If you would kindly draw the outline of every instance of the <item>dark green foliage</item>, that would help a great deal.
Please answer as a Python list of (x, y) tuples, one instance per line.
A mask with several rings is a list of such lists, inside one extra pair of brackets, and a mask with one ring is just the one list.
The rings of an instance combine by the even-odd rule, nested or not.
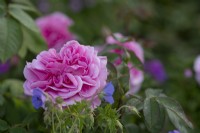
[(117, 132), (117, 129), (122, 129), (122, 125), (119, 120), (119, 115), (116, 109), (112, 109), (111, 106), (112, 105), (106, 105), (106, 106), (102, 108), (103, 107), (99, 107), (98, 109), (98, 113), (97, 118), (96, 117), (98, 127), (100, 127), (102, 131), (104, 131), (106, 133), (112, 133)]
[(72, 105), (63, 110), (64, 109), (59, 108), (60, 104), (54, 105), (50, 104), (52, 103), (47, 103), (47, 109), (44, 113), (44, 121), (46, 125), (46, 127), (50, 128), (53, 133), (71, 133), (78, 132), (80, 133), (85, 129), (89, 130), (93, 128), (94, 122), (94, 118), (93, 113), (88, 103), (83, 101), (79, 103), (79, 101), (76, 105)]
[[(37, 27), (34, 20), (32, 18), (26, 11), (31, 12), (36, 14), (36, 15), (40, 14), (38, 12), (30, 2), (26, 0), (17, 0), (11, 1), (1, 0), (0, 7), (0, 32), (1, 36), (0, 37), (0, 48), (1, 46), (0, 53), (0, 61), (3, 62), (11, 58), (15, 55), (19, 54), (21, 56), (20, 57), (24, 58), (27, 53), (27, 49), (29, 49), (35, 53), (39, 53), (42, 50), (46, 49), (46, 48), (43, 41), (41, 44), (41, 41), (38, 44), (38, 40), (41, 40), (41, 36)], [(22, 27), (24, 26), (28, 29), (33, 30), (28, 33), (25, 31), (26, 29)], [(38, 48), (34, 47), (37, 46)]]
[(0, 59), (3, 61), (5, 61), (12, 56), (17, 53), (17, 52), (20, 48), (22, 44), (22, 33), (20, 25), (17, 21), (11, 18), (1, 17), (0, 18), (0, 47), (1, 45), (0, 54)]

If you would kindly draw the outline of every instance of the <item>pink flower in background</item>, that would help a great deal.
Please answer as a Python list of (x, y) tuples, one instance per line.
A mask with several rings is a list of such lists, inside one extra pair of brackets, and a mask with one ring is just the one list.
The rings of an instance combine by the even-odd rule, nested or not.
[(119, 45), (122, 43), (120, 42), (115, 38), (122, 39), (125, 37), (121, 34), (119, 33), (114, 33), (115, 39), (113, 36), (109, 36), (106, 38), (106, 42), (109, 44), (115, 44)]
[(200, 84), (200, 54), (195, 60), (194, 65), (195, 77), (198, 83)]
[(130, 87), (128, 92), (126, 93), (127, 95), (130, 94), (134, 94), (138, 92), (140, 90), (142, 82), (143, 82), (144, 78), (143, 71), (140, 70), (134, 67), (133, 66), (131, 63), (128, 64), (130, 76), (129, 83), (129, 87)]
[(188, 68), (184, 70), (184, 76), (187, 78), (191, 78), (193, 75), (193, 73), (191, 69), (189, 68)]
[[(134, 53), (143, 64), (144, 62), (144, 55), (143, 48), (137, 42), (133, 40), (124, 42), (120, 42), (119, 40), (123, 40), (125, 38), (122, 34), (118, 33), (116, 33), (114, 34), (115, 38), (113, 36), (109, 36), (106, 38), (106, 42), (109, 44), (115, 44), (120, 46)], [(128, 90), (127, 95), (129, 94), (133, 94), (138, 92), (141, 87), (141, 85), (144, 79), (144, 76), (142, 71), (134, 67), (134, 65), (130, 62), (129, 61), (128, 65), (130, 77), (129, 82), (129, 92)], [(109, 52), (115, 53), (119, 55), (123, 55), (124, 53), (125, 52), (121, 49), (114, 49)], [(119, 66), (122, 62), (122, 60), (119, 56), (118, 58), (114, 60), (114, 64), (115, 66)]]
[(68, 41), (75, 39), (75, 35), (74, 35), (69, 31), (69, 27), (73, 24), (73, 21), (68, 17), (61, 13), (57, 12), (50, 15), (36, 19), (36, 23), (40, 30), (42, 35), (47, 43), (49, 48), (55, 48), (56, 50), (60, 50), (60, 49), (63, 45), (64, 44)]
[(119, 39), (119, 40), (124, 38), (124, 36), (119, 33), (115, 33), (114, 35), (117, 39), (116, 39), (112, 36), (108, 36), (106, 40), (107, 43), (110, 44), (116, 44), (125, 48), (128, 50), (132, 51), (140, 60), (140, 61), (144, 63), (144, 54), (143, 49), (140, 44), (139, 44), (135, 41), (133, 40), (125, 42), (123, 42), (123, 43), (117, 40), (118, 39)]
[(63, 46), (59, 52), (54, 49), (50, 49), (46, 51), (41, 52), (34, 60), (26, 65), (24, 69), (24, 75), (26, 79), (24, 86), (24, 90), (25, 94), (32, 96), (34, 88), (41, 88), (39, 89), (50, 96), (54, 102), (57, 97), (61, 97), (64, 101), (63, 106), (71, 105), (78, 101), (85, 100), (92, 100), (92, 107), (94, 108), (99, 105), (100, 105), (101, 101), (98, 97), (99, 92), (104, 88), (106, 84), (107, 74), (107, 70), (106, 66), (107, 62), (107, 58), (102, 56), (98, 56), (97, 53), (98, 53), (93, 47), (80, 45), (77, 41), (69, 41)]

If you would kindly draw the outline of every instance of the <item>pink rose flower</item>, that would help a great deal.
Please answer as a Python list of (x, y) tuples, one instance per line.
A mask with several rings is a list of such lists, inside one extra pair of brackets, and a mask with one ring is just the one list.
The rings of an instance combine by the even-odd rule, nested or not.
[[(106, 38), (106, 42), (109, 44), (115, 44), (125, 48), (126, 49), (132, 51), (138, 58), (143, 64), (144, 62), (144, 53), (142, 47), (136, 41), (130, 40), (132, 41), (123, 42), (123, 43), (119, 41), (120, 39), (123, 39), (124, 37), (123, 35), (119, 33), (115, 33), (114, 36), (118, 39), (115, 39), (113, 36), (109, 36)], [(132, 63), (129, 62), (128, 65), (130, 77), (129, 82), (129, 90), (126, 94), (126, 95), (138, 93), (137, 92), (140, 90), (142, 82), (143, 82), (144, 78), (143, 72), (140, 70), (134, 67)], [(123, 55), (124, 54), (123, 50), (119, 49), (114, 49), (109, 52), (115, 53), (119, 55)], [(119, 57), (115, 60), (114, 61), (114, 65), (118, 66), (122, 63), (122, 59)]]
[(129, 85), (130, 89), (129, 90), (126, 94), (126, 95), (133, 94), (137, 93), (140, 89), (141, 87), (141, 85), (144, 79), (143, 71), (140, 70), (134, 67), (133, 66), (130, 62), (128, 65), (129, 69), (130, 77), (129, 81)]
[(56, 50), (60, 50), (60, 49), (63, 45), (64, 44), (68, 41), (75, 39), (75, 36), (69, 31), (69, 27), (73, 24), (73, 21), (68, 17), (61, 13), (57, 12), (50, 15), (36, 19), (36, 23), (40, 30), (42, 35), (47, 43), (49, 48), (55, 48)]
[[(112, 36), (108, 36), (106, 40), (107, 43), (110, 44), (116, 44), (125, 48), (128, 50), (132, 51), (138, 58), (138, 60), (139, 58), (141, 62), (144, 63), (144, 56), (143, 49), (140, 44), (139, 44), (135, 41), (134, 40), (128, 41), (123, 43), (117, 40)], [(123, 39), (125, 37), (119, 33), (115, 33), (114, 36), (119, 39)], [(120, 52), (115, 52), (118, 53)]]
[(194, 65), (194, 69), (196, 81), (199, 83), (200, 86), (200, 54), (195, 60)]
[(97, 53), (98, 53), (93, 47), (80, 45), (77, 41), (69, 41), (63, 46), (59, 52), (54, 49), (50, 49), (46, 51), (41, 52), (31, 63), (27, 63), (24, 69), (24, 75), (26, 79), (24, 86), (24, 91), (26, 95), (32, 96), (34, 88), (40, 88), (40, 90), (47, 94), (51, 97), (54, 102), (57, 97), (61, 97), (64, 101), (63, 106), (71, 105), (79, 101), (83, 100), (87, 100), (91, 101), (93, 109), (101, 103), (98, 95), (102, 90), (106, 84), (107, 74), (107, 70), (106, 66), (107, 62), (107, 58), (103, 56), (98, 56)]

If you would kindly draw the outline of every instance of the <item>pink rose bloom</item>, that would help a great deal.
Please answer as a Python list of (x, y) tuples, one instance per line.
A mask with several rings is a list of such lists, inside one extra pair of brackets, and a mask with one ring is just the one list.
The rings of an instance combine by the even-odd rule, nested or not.
[(79, 101), (83, 100), (87, 100), (91, 101), (93, 108), (100, 105), (101, 101), (98, 97), (98, 95), (102, 90), (106, 84), (107, 74), (107, 70), (106, 66), (107, 62), (107, 58), (103, 56), (98, 56), (97, 53), (98, 53), (93, 47), (81, 45), (76, 41), (69, 41), (63, 46), (59, 52), (54, 49), (50, 49), (47, 51), (43, 51), (31, 62), (26, 65), (24, 69), (24, 75), (26, 79), (24, 86), (24, 91), (26, 95), (32, 96), (34, 88), (40, 88), (40, 90), (47, 94), (51, 97), (54, 102), (57, 97), (61, 97), (64, 101), (63, 106), (71, 105)]
[(140, 89), (141, 87), (141, 85), (144, 79), (143, 71), (140, 70), (134, 67), (133, 67), (131, 63), (128, 64), (130, 76), (129, 83), (130, 90), (129, 88), (129, 90), (126, 94), (126, 95), (133, 94), (137, 93)]
[[(124, 36), (119, 33), (115, 33), (114, 35), (117, 39), (116, 39), (112, 36), (108, 36), (106, 40), (107, 43), (110, 44), (115, 44), (125, 48), (128, 50), (132, 51), (138, 58), (143, 64), (144, 62), (144, 53), (142, 47), (136, 42), (132, 40), (131, 41), (123, 42), (123, 43), (117, 40), (118, 39), (120, 39), (119, 40), (124, 38)], [(130, 75), (129, 84), (129, 91), (125, 94), (133, 94), (138, 92), (141, 87), (141, 85), (144, 79), (144, 76), (142, 71), (136, 68), (130, 63), (128, 63), (129, 71)], [(115, 53), (120, 55), (124, 54), (123, 50), (119, 49), (114, 49), (109, 52)], [(114, 60), (114, 65), (118, 66), (119, 65), (122, 63), (122, 59), (120, 58), (116, 58), (118, 59)]]
[(40, 30), (42, 35), (47, 43), (49, 48), (55, 48), (56, 50), (60, 50), (60, 49), (63, 45), (64, 44), (68, 41), (75, 39), (75, 36), (69, 31), (69, 27), (73, 24), (73, 21), (68, 17), (61, 13), (57, 12), (50, 15), (36, 19), (36, 23)]
[[(110, 44), (116, 44), (125, 48), (128, 50), (132, 51), (138, 58), (138, 60), (139, 58), (141, 62), (144, 63), (144, 56), (143, 49), (140, 44), (139, 44), (135, 41), (133, 41), (133, 40), (122, 43), (114, 38), (113, 36), (108, 36), (106, 40), (107, 43)], [(119, 33), (115, 33), (114, 36), (119, 39), (123, 39), (125, 37), (123, 36)], [(117, 51), (116, 53), (118, 53)]]
[(198, 83), (200, 84), (200, 54), (195, 60), (194, 65), (195, 77)]

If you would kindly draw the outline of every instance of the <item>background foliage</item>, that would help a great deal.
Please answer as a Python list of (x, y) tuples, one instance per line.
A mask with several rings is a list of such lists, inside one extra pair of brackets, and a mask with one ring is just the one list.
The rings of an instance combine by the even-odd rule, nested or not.
[[(26, 61), (30, 61), (42, 50), (47, 48), (39, 33), (35, 25), (34, 19), (40, 16), (56, 11), (60, 11), (65, 13), (75, 22), (71, 29), (78, 37), (81, 43), (86, 44), (97, 45), (105, 43), (105, 38), (108, 33), (120, 32), (126, 35), (135, 37), (142, 45), (145, 50), (145, 56), (146, 60), (151, 59), (160, 59), (164, 65), (169, 79), (163, 84), (159, 84), (152, 79), (147, 75), (145, 75), (145, 81), (139, 94), (143, 96), (146, 89), (150, 87), (162, 89), (167, 95), (176, 99), (183, 107), (187, 116), (193, 123), (196, 132), (200, 132), (200, 115), (199, 111), (200, 107), (200, 88), (193, 77), (189, 78), (184, 77), (184, 70), (187, 68), (193, 68), (193, 63), (194, 59), (200, 52), (200, 15), (199, 0), (181, 0), (177, 1), (161, 0), (83, 0), (79, 10), (74, 10), (70, 5), (70, 1), (64, 0), (31, 0), (32, 3), (22, 0), (13, 0), (13, 4), (8, 6), (7, 3), (9, 0), (4, 1), (0, 0), (0, 58), (2, 62), (7, 60), (17, 54), (18, 60), (17, 65), (12, 65), (8, 73), (0, 74), (0, 80), (1, 84), (0, 88), (0, 132), (9, 128), (10, 133), (16, 131), (16, 127), (20, 132), (25, 132), (24, 127), (31, 132), (36, 132), (35, 126), (39, 132), (49, 132), (44, 128), (45, 124), (41, 122), (42, 109), (36, 112), (33, 108), (31, 104), (23, 94), (22, 85), (24, 78), (22, 74)], [(121, 119), (130, 122), (134, 122), (139, 126), (127, 124), (126, 127), (127, 131), (141, 132), (142, 127), (145, 127), (137, 117), (132, 118), (128, 115)], [(164, 98), (159, 98), (153, 99), (150, 97), (144, 100), (144, 104), (148, 107), (150, 102), (154, 102), (154, 107), (159, 107), (162, 113), (164, 106), (166, 109), (168, 101)], [(168, 119), (172, 119), (174, 114), (167, 109), (167, 113), (170, 114)], [(165, 128), (168, 129), (173, 129), (173, 125)], [(144, 115), (148, 115), (149, 112), (144, 111)], [(40, 13), (36, 10), (40, 8)], [(155, 121), (159, 123), (164, 121)], [(7, 120), (6, 122), (1, 119)], [(151, 126), (148, 128), (151, 130)]]

